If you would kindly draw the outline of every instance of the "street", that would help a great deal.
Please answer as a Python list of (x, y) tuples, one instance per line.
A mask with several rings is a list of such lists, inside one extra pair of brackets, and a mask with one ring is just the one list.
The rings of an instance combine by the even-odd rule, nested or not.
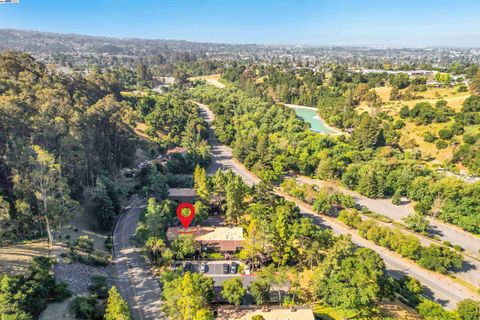
[(130, 202), (119, 219), (115, 227), (113, 236), (114, 246), (114, 254), (115, 284), (123, 297), (128, 302), (135, 320), (148, 320), (165, 319), (160, 311), (161, 303), (161, 290), (157, 278), (150, 271), (149, 265), (140, 255), (139, 250), (129, 243), (135, 232), (140, 213), (145, 208), (145, 200), (137, 198)]

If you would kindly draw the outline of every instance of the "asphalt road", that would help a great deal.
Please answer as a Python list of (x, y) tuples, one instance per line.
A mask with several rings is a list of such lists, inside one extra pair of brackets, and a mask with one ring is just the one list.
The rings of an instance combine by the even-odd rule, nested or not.
[(128, 302), (135, 320), (147, 320), (166, 319), (160, 311), (161, 301), (161, 291), (158, 280), (152, 275), (148, 264), (140, 255), (139, 250), (130, 244), (130, 239), (134, 235), (140, 213), (145, 207), (145, 200), (136, 198), (126, 208), (116, 224), (113, 235), (114, 249), (115, 284), (123, 297)]
[[(403, 203), (400, 205), (393, 205), (390, 199), (372, 199), (364, 196), (355, 191), (349, 190), (339, 185), (327, 182), (322, 180), (309, 178), (304, 176), (297, 176), (296, 179), (301, 182), (309, 184), (313, 184), (323, 186), (327, 185), (335, 189), (351, 196), (352, 196), (359, 205), (367, 208), (373, 212), (379, 213), (388, 217), (395, 221), (403, 222), (401, 220), (414, 212), (412, 205), (408, 203)], [(479, 259), (480, 259), (480, 237), (477, 237), (469, 233), (454, 225), (449, 224), (430, 218), (429, 222), (432, 230), (431, 233), (439, 237), (443, 241), (448, 241), (453, 244), (461, 245), (464, 250), (469, 254)], [(480, 268), (476, 271), (480, 274)]]
[[(384, 259), (388, 273), (397, 278), (404, 275), (408, 275), (417, 279), (425, 286), (425, 295), (450, 309), (455, 308), (456, 304), (463, 299), (479, 299), (478, 294), (475, 294), (465, 287), (455, 282), (450, 278), (441, 274), (429, 271), (420, 267), (412, 261), (403, 258), (399, 255), (375, 244), (363, 238), (334, 219), (316, 214), (313, 209), (300, 201), (292, 198), (277, 190), (277, 194), (293, 202), (295, 202), (305, 216), (309, 216), (318, 224), (330, 229), (337, 234), (350, 234), (352, 237), (352, 241), (358, 245), (369, 248), (377, 252)], [(208, 171), (209, 175), (213, 173), (218, 169), (226, 170), (230, 169), (243, 178), (246, 184), (253, 185), (261, 180), (253, 174), (243, 165), (233, 158), (232, 150), (228, 147), (219, 143), (210, 127), (210, 142), (212, 146), (212, 164)], [(214, 116), (207, 106), (203, 104), (197, 103), (205, 119), (210, 123), (214, 120)]]

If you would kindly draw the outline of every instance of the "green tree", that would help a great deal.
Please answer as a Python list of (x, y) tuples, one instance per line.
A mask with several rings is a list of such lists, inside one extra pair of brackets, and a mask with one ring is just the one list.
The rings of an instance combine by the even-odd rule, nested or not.
[(383, 261), (379, 255), (373, 251), (367, 248), (353, 249), (349, 240), (343, 240), (333, 247), (331, 252), (327, 256), (319, 271), (314, 275), (313, 284), (313, 289), (317, 297), (329, 305), (362, 312), (369, 312), (372, 307), (377, 304), (382, 297), (383, 291), (382, 285), (385, 281), (385, 266)]
[(270, 285), (266, 280), (262, 279), (258, 279), (250, 283), (249, 287), (249, 291), (257, 305), (261, 305), (265, 304), (270, 301)]
[(162, 295), (164, 303), (164, 309), (170, 319), (197, 320), (213, 319), (213, 313), (210, 306), (213, 296), (213, 279), (202, 275), (203, 274), (186, 272), (183, 277), (176, 276), (165, 278), (163, 282), (164, 288)]
[(208, 203), (210, 199), (210, 193), (207, 182), (206, 170), (198, 165), (195, 167), (194, 176), (194, 186), (196, 190), (197, 195), (204, 203)]
[(460, 301), (457, 305), (457, 312), (461, 320), (476, 320), (480, 319), (480, 302), (469, 299), (468, 299)]
[(104, 183), (99, 179), (93, 192), (93, 198), (92, 196), (93, 203), (93, 207), (94, 211), (97, 215), (97, 218), (102, 229), (108, 230), (112, 227), (116, 214), (112, 200), (109, 195), (106, 187)]
[(232, 278), (223, 282), (223, 288), (221, 292), (222, 296), (225, 300), (231, 304), (238, 306), (240, 305), (244, 296), (246, 292), (246, 290), (243, 286), (242, 281), (240, 278)]
[(245, 185), (240, 177), (235, 175), (232, 179), (229, 179), (226, 188), (226, 219), (229, 224), (233, 225), (238, 224), (240, 216), (244, 213), (245, 208), (244, 199), (247, 193), (247, 190)]
[(200, 245), (195, 239), (193, 235), (194, 234), (181, 234), (178, 238), (174, 240), (172, 244), (172, 248), (175, 253), (175, 256), (179, 259), (184, 259), (185, 257), (193, 255), (199, 248), (200, 250)]
[(132, 318), (130, 310), (127, 301), (125, 301), (118, 291), (114, 285), (109, 291), (109, 294), (105, 316), (105, 320), (131, 320)]
[(167, 248), (163, 240), (159, 238), (151, 236), (151, 238), (150, 236), (145, 244), (144, 249), (148, 254), (152, 262), (158, 263), (163, 255), (164, 252)]
[(66, 180), (61, 174), (61, 170), (60, 165), (56, 163), (53, 156), (38, 146), (33, 146), (33, 153), (30, 159), (31, 170), (27, 175), (28, 183), (38, 203), (38, 207), (46, 225), (47, 232), (50, 245), (54, 244), (53, 231), (61, 225), (69, 220), (78, 209), (78, 203), (70, 198), (70, 190)]
[(428, 221), (425, 217), (425, 216), (419, 213), (412, 213), (403, 219), (407, 227), (408, 228), (417, 232), (419, 232), (423, 233), (427, 232), (430, 226)]

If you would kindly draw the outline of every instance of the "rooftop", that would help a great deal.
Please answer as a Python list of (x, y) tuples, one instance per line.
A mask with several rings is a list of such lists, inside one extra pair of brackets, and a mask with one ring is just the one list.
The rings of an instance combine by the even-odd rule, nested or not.
[(209, 242), (212, 241), (225, 241), (229, 240), (238, 241), (242, 241), (244, 240), (242, 227), (191, 227), (186, 229), (182, 227), (170, 227), (167, 231), (167, 239), (171, 241), (177, 238), (180, 234), (185, 233), (190, 233), (194, 234), (196, 240), (199, 241)]
[(289, 308), (276, 307), (272, 307), (266, 310), (256, 307), (222, 308), (219, 311), (217, 319), (220, 320), (232, 319), (241, 320), (250, 320), (253, 316), (258, 315), (262, 315), (265, 320), (314, 320), (315, 318), (312, 310), (306, 307), (298, 306), (293, 309)]

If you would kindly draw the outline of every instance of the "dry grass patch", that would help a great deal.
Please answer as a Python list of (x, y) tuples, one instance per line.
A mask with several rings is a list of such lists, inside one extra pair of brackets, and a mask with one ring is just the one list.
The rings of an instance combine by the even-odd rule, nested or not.
[(449, 123), (433, 123), (426, 126), (418, 126), (413, 123), (408, 122), (402, 130), (402, 136), (400, 140), (400, 146), (406, 148), (412, 139), (419, 146), (409, 150), (419, 150), (422, 152), (422, 156), (428, 156), (434, 158), (438, 162), (443, 162), (447, 161), (451, 159), (454, 151), (453, 147), (449, 146), (445, 149), (439, 150), (436, 147), (434, 143), (425, 142), (423, 137), (425, 133), (429, 131), (437, 135), (439, 130), (449, 125)]
[(214, 86), (218, 88), (225, 88), (225, 84), (224, 84), (220, 82), (221, 74), (214, 74), (212, 75), (195, 77), (191, 77), (189, 80), (191, 81), (196, 80), (203, 80), (207, 82), (209, 84)]
[(48, 243), (46, 240), (38, 240), (24, 243), (5, 246), (0, 247), (0, 273), (17, 274), (22, 274), (26, 272), (30, 266), (33, 258), (40, 256), (49, 256)]

